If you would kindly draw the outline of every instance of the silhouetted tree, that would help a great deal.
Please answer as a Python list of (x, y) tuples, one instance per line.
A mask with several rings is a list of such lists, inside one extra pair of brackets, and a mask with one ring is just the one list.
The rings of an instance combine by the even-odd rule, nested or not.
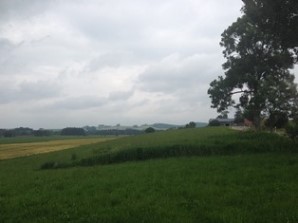
[(216, 119), (211, 119), (213, 120), (209, 120), (209, 126), (220, 126), (220, 122)]
[[(273, 31), (263, 27), (267, 27), (268, 19), (258, 13), (272, 9), (264, 7), (265, 1), (269, 6), (273, 1), (275, 6), (281, 8), (286, 7), (288, 10), (294, 10), (297, 4), (293, 1), (247, 0), (243, 9), (244, 15), (241, 17), (223, 32), (220, 45), (225, 48), (223, 52), (226, 61), (223, 65), (225, 72), (225, 76), (220, 76), (215, 80), (210, 83), (210, 87), (208, 93), (211, 99), (213, 108), (217, 108), (217, 112), (221, 112), (233, 105), (248, 111), (252, 114), (252, 120), (256, 128), (260, 127), (262, 113), (269, 115), (275, 112), (281, 112), (290, 113), (294, 104), (294, 100), (298, 97), (296, 84), (294, 84), (294, 75), (288, 71), (292, 68), (296, 60), (293, 48), (289, 48), (290, 45), (297, 47), (295, 44), (297, 40), (297, 31), (295, 39), (287, 44), (276, 37)], [(282, 13), (282, 21), (289, 15), (297, 19), (297, 11), (292, 11), (290, 14)], [(240, 93), (239, 102), (234, 101), (232, 96)], [(269, 23), (278, 23), (272, 15)], [(288, 1), (295, 6), (293, 9), (288, 5)], [(289, 29), (298, 27), (286, 26)], [(255, 4), (255, 8), (247, 4)]]
[(149, 128), (145, 129), (145, 133), (154, 133), (155, 131), (155, 129), (151, 127), (147, 127)]
[(62, 129), (61, 134), (62, 135), (69, 136), (73, 135), (74, 136), (82, 136), (86, 135), (86, 133), (84, 129), (82, 128), (69, 127)]
[(190, 122), (184, 126), (186, 127), (184, 128), (195, 128), (196, 127), (196, 123), (192, 121)]

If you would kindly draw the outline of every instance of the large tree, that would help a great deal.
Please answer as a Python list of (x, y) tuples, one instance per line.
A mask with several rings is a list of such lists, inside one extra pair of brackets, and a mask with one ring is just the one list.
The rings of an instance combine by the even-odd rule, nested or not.
[[(226, 61), (223, 65), (226, 74), (211, 82), (208, 92), (212, 101), (212, 107), (217, 109), (219, 113), (232, 106), (248, 111), (252, 114), (254, 124), (258, 128), (260, 125), (261, 114), (264, 113), (270, 114), (277, 111), (289, 113), (292, 109), (294, 101), (297, 97), (297, 88), (294, 82), (294, 75), (290, 73), (289, 69), (295, 64), (296, 55), (294, 51), (295, 47), (283, 44), (276, 38), (274, 33), (264, 28), (269, 20), (264, 19), (260, 21), (257, 16), (253, 17), (248, 13), (249, 9), (245, 5), (243, 8), (244, 15), (241, 17), (223, 32), (220, 45), (225, 48), (223, 52)], [(239, 103), (232, 99), (234, 94), (240, 94), (239, 99)], [(255, 0), (248, 0), (244, 2), (262, 2)], [(284, 3), (279, 0), (280, 6)], [(258, 14), (254, 11), (253, 15)], [(257, 10), (257, 8), (252, 9)]]
[(287, 48), (291, 48), (296, 54), (296, 60), (297, 62), (298, 48), (298, 0), (242, 0), (244, 3), (242, 10), (247, 16), (249, 16), (253, 23), (257, 25), (273, 39), (275, 43)]

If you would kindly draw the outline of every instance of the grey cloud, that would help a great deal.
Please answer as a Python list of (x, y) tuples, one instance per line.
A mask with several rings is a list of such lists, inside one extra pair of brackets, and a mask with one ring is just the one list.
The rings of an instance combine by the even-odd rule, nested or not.
[(56, 83), (49, 81), (40, 81), (30, 82), (26, 81), (28, 82), (21, 82), (20, 84), (16, 85), (11, 82), (5, 83), (4, 86), (1, 86), (0, 93), (1, 94), (0, 103), (4, 104), (7, 103), (19, 102), (23, 102), (48, 99), (51, 98), (58, 96), (61, 94), (61, 86), (57, 83)]
[[(129, 5), (126, 1), (112, 1), (115, 6), (111, 10), (110, 5), (100, 2), (91, 8), (91, 4), (79, 3), (73, 7), (64, 8), (62, 12), (68, 15), (69, 22), (74, 29), (94, 42), (95, 47), (108, 51), (120, 50), (125, 51), (132, 51), (140, 57), (147, 58), (156, 58), (158, 56), (164, 56), (174, 52), (186, 52), (193, 53), (199, 50), (209, 52), (211, 47), (214, 53), (218, 48), (212, 47), (216, 37), (216, 47), (220, 39), (220, 32), (223, 31), (224, 25), (216, 20), (212, 24), (212, 28), (207, 20), (211, 20), (215, 18), (225, 10), (219, 11), (216, 6), (213, 9), (213, 15), (210, 19), (207, 12), (202, 6), (209, 4), (202, 4), (202, 1), (199, 5), (192, 1), (162, 1), (152, 5), (152, 1), (135, 1)], [(218, 8), (222, 8), (226, 3), (217, 2)], [(219, 31), (210, 33), (211, 30), (219, 27)], [(193, 17), (193, 13), (197, 13), (197, 17)], [(197, 7), (197, 12), (194, 7)]]
[[(23, 42), (16, 44), (12, 43), (9, 39), (5, 38), (2, 38), (0, 34), (0, 67), (1, 65), (0, 75), (2, 75), (7, 72), (10, 68), (15, 67), (16, 63), (12, 59), (13, 51), (19, 47), (23, 44)], [(16, 66), (17, 67), (19, 66)]]
[(175, 92), (179, 91), (183, 89), (187, 89), (195, 87), (199, 87), (200, 85), (210, 81), (215, 75), (221, 72), (221, 68), (218, 60), (217, 55), (195, 55), (188, 57), (182, 57), (178, 54), (175, 54), (163, 59), (161, 62), (148, 68), (144, 73), (140, 74), (138, 79), (137, 86), (143, 90), (151, 92), (161, 92), (168, 93)]
[(114, 103), (115, 102), (123, 101), (123, 102), (127, 100), (133, 95), (133, 91), (117, 91), (109, 93), (109, 96), (105, 97), (99, 97), (95, 95), (87, 95), (75, 97), (70, 97), (60, 100), (57, 101), (51, 104), (49, 107), (53, 109), (77, 110), (83, 110), (95, 108), (106, 107)]
[(49, 0), (45, 1), (35, 0), (25, 0), (27, 1), (19, 0), (1, 0), (0, 3), (0, 24), (6, 21), (10, 21), (16, 19), (27, 19), (33, 16), (39, 15), (43, 13), (48, 10), (51, 5), (57, 1), (55, 0)]
[(110, 93), (108, 99), (110, 101), (119, 101), (128, 100), (134, 93), (134, 91), (130, 90), (132, 91), (118, 91)]
[(0, 36), (0, 53), (3, 54), (1, 53), (6, 53), (13, 49), (15, 46), (16, 48), (16, 45), (12, 43), (6, 38), (1, 38)]
[(106, 98), (101, 98), (96, 96), (90, 95), (88, 96), (70, 97), (60, 100), (57, 101), (49, 106), (52, 109), (56, 109), (75, 110), (81, 110), (93, 108), (100, 107), (106, 103)]
[(22, 82), (19, 86), (19, 92), (21, 96), (22, 94), (22, 98), (27, 99), (37, 99), (50, 98), (55, 97), (60, 95), (62, 88), (60, 84), (59, 83), (55, 83), (51, 81), (37, 81), (35, 82)]
[[(0, 0), (0, 103), (1, 121), (14, 117), (22, 124), (24, 108), (27, 108), (26, 117), (27, 123), (46, 125), (45, 120), (50, 120), (47, 126), (58, 125), (52, 115), (60, 116), (59, 126), (71, 125), (72, 121), (93, 123), (106, 121), (123, 123), (126, 117), (133, 122), (177, 120), (181, 122), (190, 117), (197, 117), (196, 121), (209, 115), (209, 100), (206, 91), (210, 82), (223, 72), (221, 66), (223, 60), (219, 44), (221, 32), (240, 15), (241, 0), (220, 1), (216, 0), (205, 1), (199, 0), (108, 0), (88, 0), (84, 1), (72, 0), (49, 0), (45, 1), (35, 0)], [(14, 116), (6, 113), (11, 107), (15, 108)], [(202, 114), (200, 106), (206, 108)], [(35, 121), (38, 115), (40, 121)]]
[(137, 58), (135, 58), (133, 54), (130, 52), (111, 52), (96, 57), (90, 60), (90, 61), (85, 67), (84, 73), (85, 72), (92, 72), (108, 67), (116, 67), (124, 66), (135, 63)]

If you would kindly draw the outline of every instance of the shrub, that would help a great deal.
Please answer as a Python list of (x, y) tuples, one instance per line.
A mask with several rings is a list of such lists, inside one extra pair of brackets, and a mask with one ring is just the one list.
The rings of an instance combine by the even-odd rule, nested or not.
[(290, 123), (286, 126), (286, 132), (288, 136), (292, 139), (294, 139), (298, 137), (298, 124), (296, 123), (292, 123), (294, 122)]
[(151, 133), (155, 132), (155, 129), (151, 127), (147, 127), (149, 128), (145, 129), (145, 133)]
[(57, 165), (57, 163), (52, 161), (48, 161), (50, 162), (46, 162), (41, 165), (40, 169), (54, 169)]
[(186, 127), (184, 128), (195, 128), (196, 127), (196, 123), (192, 121), (190, 122), (184, 126)]
[(78, 158), (77, 157), (76, 153), (73, 153), (71, 156), (71, 160), (74, 161)]

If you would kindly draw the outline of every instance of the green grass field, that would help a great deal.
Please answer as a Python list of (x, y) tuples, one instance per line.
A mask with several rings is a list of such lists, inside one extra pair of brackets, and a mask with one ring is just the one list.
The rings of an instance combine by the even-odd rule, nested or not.
[[(263, 133), (238, 132), (223, 128), (202, 128), (170, 131), (131, 137), (121, 138), (109, 141), (51, 153), (0, 161), (0, 222), (211, 222), (285, 222), (294, 223), (298, 222), (298, 168), (297, 143), (280, 136)], [(48, 162), (67, 164), (66, 168), (42, 169), (42, 165)], [(110, 162), (102, 162), (103, 158), (109, 157)]]

